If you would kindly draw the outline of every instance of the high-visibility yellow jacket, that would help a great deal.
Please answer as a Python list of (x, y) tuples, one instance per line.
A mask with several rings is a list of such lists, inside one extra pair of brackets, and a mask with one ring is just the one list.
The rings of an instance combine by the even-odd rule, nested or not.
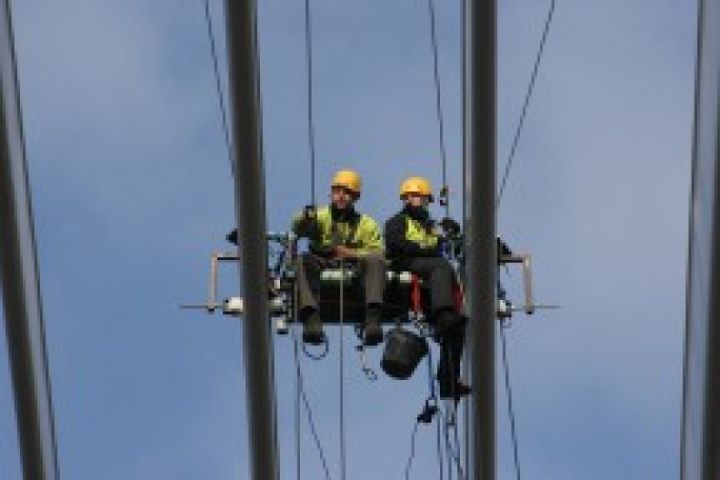
[(294, 217), (292, 223), (292, 229), (295, 234), (301, 237), (307, 237), (310, 241), (310, 251), (321, 254), (328, 254), (333, 247), (343, 245), (355, 249), (359, 255), (366, 255), (376, 253), (382, 253), (383, 249), (380, 231), (377, 222), (370, 216), (358, 213), (353, 210), (347, 210), (343, 212), (334, 211), (329, 205), (316, 209), (316, 221), (308, 225), (303, 225), (304, 212), (298, 212)]
[(434, 223), (425, 210), (415, 212), (406, 207), (387, 221), (385, 225), (385, 242), (388, 258), (392, 260), (394, 265), (403, 268), (410, 259), (418, 257), (437, 257), (441, 256), (439, 245), (439, 236), (435, 228)]

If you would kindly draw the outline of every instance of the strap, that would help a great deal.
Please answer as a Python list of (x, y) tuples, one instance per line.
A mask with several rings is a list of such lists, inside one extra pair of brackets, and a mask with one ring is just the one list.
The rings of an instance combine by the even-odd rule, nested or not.
[(420, 285), (419, 278), (418, 274), (412, 272), (411, 279), (411, 284), (410, 301), (411, 311), (417, 315), (422, 312), (422, 298)]

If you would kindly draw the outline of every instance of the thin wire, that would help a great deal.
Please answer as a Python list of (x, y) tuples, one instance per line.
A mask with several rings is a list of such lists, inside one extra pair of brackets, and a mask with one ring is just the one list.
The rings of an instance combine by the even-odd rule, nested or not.
[[(300, 480), (301, 476), (301, 448), (300, 450), (301, 439), (300, 404), (301, 400), (300, 387), (300, 379), (299, 375), (296, 375), (296, 388), (294, 417), (295, 425), (296, 467), (296, 479)], [(298, 357), (298, 347), (297, 342), (294, 342), (295, 357)]]
[[(301, 476), (301, 450), (300, 446), (301, 442), (301, 423), (300, 419), (301, 399), (301, 382), (300, 369), (297, 367), (296, 374), (296, 387), (295, 410), (295, 427), (296, 457), (296, 479), (300, 480)], [(297, 326), (299, 323), (298, 308), (298, 289), (296, 286), (293, 290), (293, 322)], [(299, 368), (299, 348), (297, 340), (297, 335), (293, 329), (293, 345), (294, 355)], [(289, 328), (293, 328), (292, 324)]]
[[(457, 428), (457, 404), (453, 403), (452, 407), (446, 405), (445, 412), (438, 410), (438, 414), (442, 420), (445, 427), (445, 433), (446, 449), (448, 452), (448, 470), (451, 480), (452, 476), (452, 466), (454, 463), (458, 480), (465, 480), (464, 470), (462, 466), (461, 456)], [(453, 436), (449, 436), (452, 430)]]
[[(293, 350), (296, 369), (296, 394), (302, 401), (306, 411), (308, 422), (315, 446), (320, 458), (326, 480), (331, 480), (328, 465), (325, 456), (315, 425), (312, 409), (306, 395), (300, 360), (299, 349), (300, 340), (296, 330), (291, 328), (291, 333), (293, 341)], [(300, 422), (296, 418), (296, 439), (297, 443), (296, 458), (297, 477), (300, 478)], [(293, 296), (295, 326), (299, 326), (298, 316), (298, 289), (295, 285)], [(299, 407), (298, 409), (298, 418), (299, 416)]]
[(458, 478), (461, 480), (465, 480), (464, 470), (462, 466), (461, 451), (458, 432), (457, 423), (457, 406), (455, 409), (456, 422), (453, 429), (454, 435), (454, 457), (456, 464), (458, 472)]
[(405, 479), (408, 480), (410, 479), (410, 472), (414, 458), (415, 454), (415, 440), (419, 425), (419, 422), (415, 422), (411, 436), (411, 451), (410, 455), (406, 464), (405, 473)]
[[(447, 466), (448, 480), (453, 480), (453, 452), (452, 447), (450, 441), (449, 430), (449, 426), (447, 417), (440, 414), (438, 418), (439, 418), (439, 422), (443, 425), (444, 436), (445, 442), (445, 451), (447, 459)], [(454, 398), (452, 401), (454, 402)]]
[(467, 2), (462, 1), (461, 16), (461, 51), (463, 56), (462, 61), (462, 117), (461, 121), (462, 129), (462, 173), (462, 183), (461, 187), (462, 195), (462, 210), (461, 215), (464, 223), (466, 204), (466, 188), (465, 183), (466, 179), (467, 159), (467, 148), (466, 144), (467, 140), (466, 132), (467, 128), (465, 119), (467, 114), (465, 97), (466, 95), (466, 60), (467, 55), (466, 34), (466, 14)]
[(305, 30), (306, 52), (307, 76), (307, 98), (308, 106), (307, 110), (308, 116), (307, 120), (308, 132), (308, 139), (310, 159), (310, 180), (311, 185), (310, 189), (311, 205), (316, 205), (316, 158), (315, 135), (313, 107), (313, 78), (312, 33), (310, 0), (305, 0)]
[(339, 320), (339, 330), (340, 338), (339, 343), (340, 365), (340, 383), (339, 387), (340, 393), (340, 449), (341, 471), (341, 480), (345, 480), (346, 476), (345, 426), (344, 403), (344, 325), (344, 286), (345, 268), (344, 261), (341, 260), (340, 265), (341, 274), (340, 285), (339, 305), (340, 309)]
[(505, 327), (501, 324), (500, 331), (502, 342), (502, 353), (506, 391), (508, 399), (508, 411), (511, 429), (511, 435), (513, 446), (513, 453), (517, 480), (521, 480), (521, 471), (520, 469), (518, 440), (516, 430), (515, 417), (512, 396), (512, 390), (510, 382), (509, 361), (508, 362), (506, 343)]
[[(440, 77), (439, 73), (438, 46), (436, 30), (436, 16), (434, 0), (428, 0), (428, 7), (430, 19), (431, 35), (431, 44), (433, 55), (434, 77), (434, 81), (436, 97), (436, 112), (439, 129), (439, 143), (442, 162), (442, 185), (443, 189), (447, 189), (447, 159), (445, 142), (443, 114), (442, 106)], [(444, 197), (446, 216), (450, 217), (449, 194)]]
[[(439, 469), (439, 479), (443, 480), (444, 476), (444, 463), (442, 450), (441, 429), (440, 417), (436, 415), (436, 445)], [(430, 384), (431, 396), (433, 398), (437, 401), (435, 393), (435, 381), (433, 375), (433, 366), (431, 349), (428, 349), (428, 372)]]
[[(304, 386), (304, 381), (300, 365), (300, 359), (297, 348), (295, 348), (294, 353), (295, 353), (296, 373), (299, 385), (301, 398), (303, 402), (306, 411), (308, 422), (315, 445), (318, 452), (326, 479), (331, 480), (328, 465), (325, 456), (316, 428), (312, 411)], [(300, 342), (297, 334), (293, 329), (293, 339), (296, 345)]]
[[(462, 464), (459, 440), (457, 425), (458, 425), (458, 413), (457, 404), (455, 404), (447, 409), (450, 410), (451, 414), (446, 414), (447, 417), (453, 419), (452, 421), (448, 420), (446, 423), (448, 431), (447, 435), (448, 437), (449, 449), (451, 453), (451, 458), (454, 462), (457, 470), (458, 479), (463, 480), (465, 479), (464, 471)], [(453, 433), (453, 437), (449, 437), (449, 432), (451, 429)]]
[(216, 92), (220, 106), (223, 130), (232, 174), (235, 177), (235, 167), (232, 156), (232, 149), (227, 119), (227, 115), (221, 83), (219, 72), (218, 62), (216, 49), (215, 38), (213, 30), (209, 4), (209, 0), (204, 0), (205, 16), (208, 32), (211, 56), (216, 84)]
[(536, 80), (548, 35), (554, 14), (555, 8), (555, 0), (551, 0), (542, 35), (526, 94), (523, 105), (506, 165), (500, 187), (496, 204), (496, 209), (500, 205), (516, 152), (520, 137), (527, 113), (530, 101), (533, 93)]

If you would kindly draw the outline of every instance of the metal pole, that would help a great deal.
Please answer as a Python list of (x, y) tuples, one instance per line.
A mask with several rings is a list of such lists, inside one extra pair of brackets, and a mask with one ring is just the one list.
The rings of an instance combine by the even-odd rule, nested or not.
[(470, 480), (494, 480), (496, 473), (495, 422), (495, 365), (497, 257), (496, 252), (496, 212), (495, 208), (496, 186), (496, 0), (465, 0), (465, 100), (465, 188), (467, 200), (464, 215), (466, 237), (466, 273), (469, 319), (469, 355), (471, 366), (472, 393), (471, 397)]
[(0, 2), (0, 262), (9, 358), (13, 385), (19, 442), (24, 478), (50, 480), (59, 478), (48, 365), (37, 264), (36, 249), (21, 114), (9, 0)]
[(690, 201), (685, 346), (680, 478), (684, 480), (707, 480), (720, 478), (720, 456), (718, 450), (720, 439), (720, 298), (717, 293), (720, 288), (720, 150), (718, 142), (720, 135), (720, 21), (720, 0), (701, 0), (698, 4), (698, 26), (695, 91), (695, 106), (693, 140), (692, 185)]
[(267, 288), (267, 259), (265, 183), (262, 148), (261, 113), (259, 86), (259, 64), (257, 52), (257, 9), (255, 0), (234, 1), (226, 0), (227, 35), (232, 115), (233, 122), (232, 135), (235, 170), (235, 188), (239, 253), (241, 260), (241, 281), (245, 298), (244, 342), (251, 476), (253, 480), (279, 480), (273, 364)]

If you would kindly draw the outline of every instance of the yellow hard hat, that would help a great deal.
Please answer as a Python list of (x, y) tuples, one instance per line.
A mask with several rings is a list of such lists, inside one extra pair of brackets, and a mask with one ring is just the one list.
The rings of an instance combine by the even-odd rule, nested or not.
[(340, 170), (334, 175), (331, 187), (344, 187), (358, 195), (361, 193), (362, 186), (362, 182), (359, 174), (352, 170)]
[(400, 188), (400, 198), (403, 199), (408, 195), (412, 194), (428, 196), (431, 203), (433, 201), (432, 188), (430, 183), (426, 178), (417, 176), (412, 176), (403, 181)]

